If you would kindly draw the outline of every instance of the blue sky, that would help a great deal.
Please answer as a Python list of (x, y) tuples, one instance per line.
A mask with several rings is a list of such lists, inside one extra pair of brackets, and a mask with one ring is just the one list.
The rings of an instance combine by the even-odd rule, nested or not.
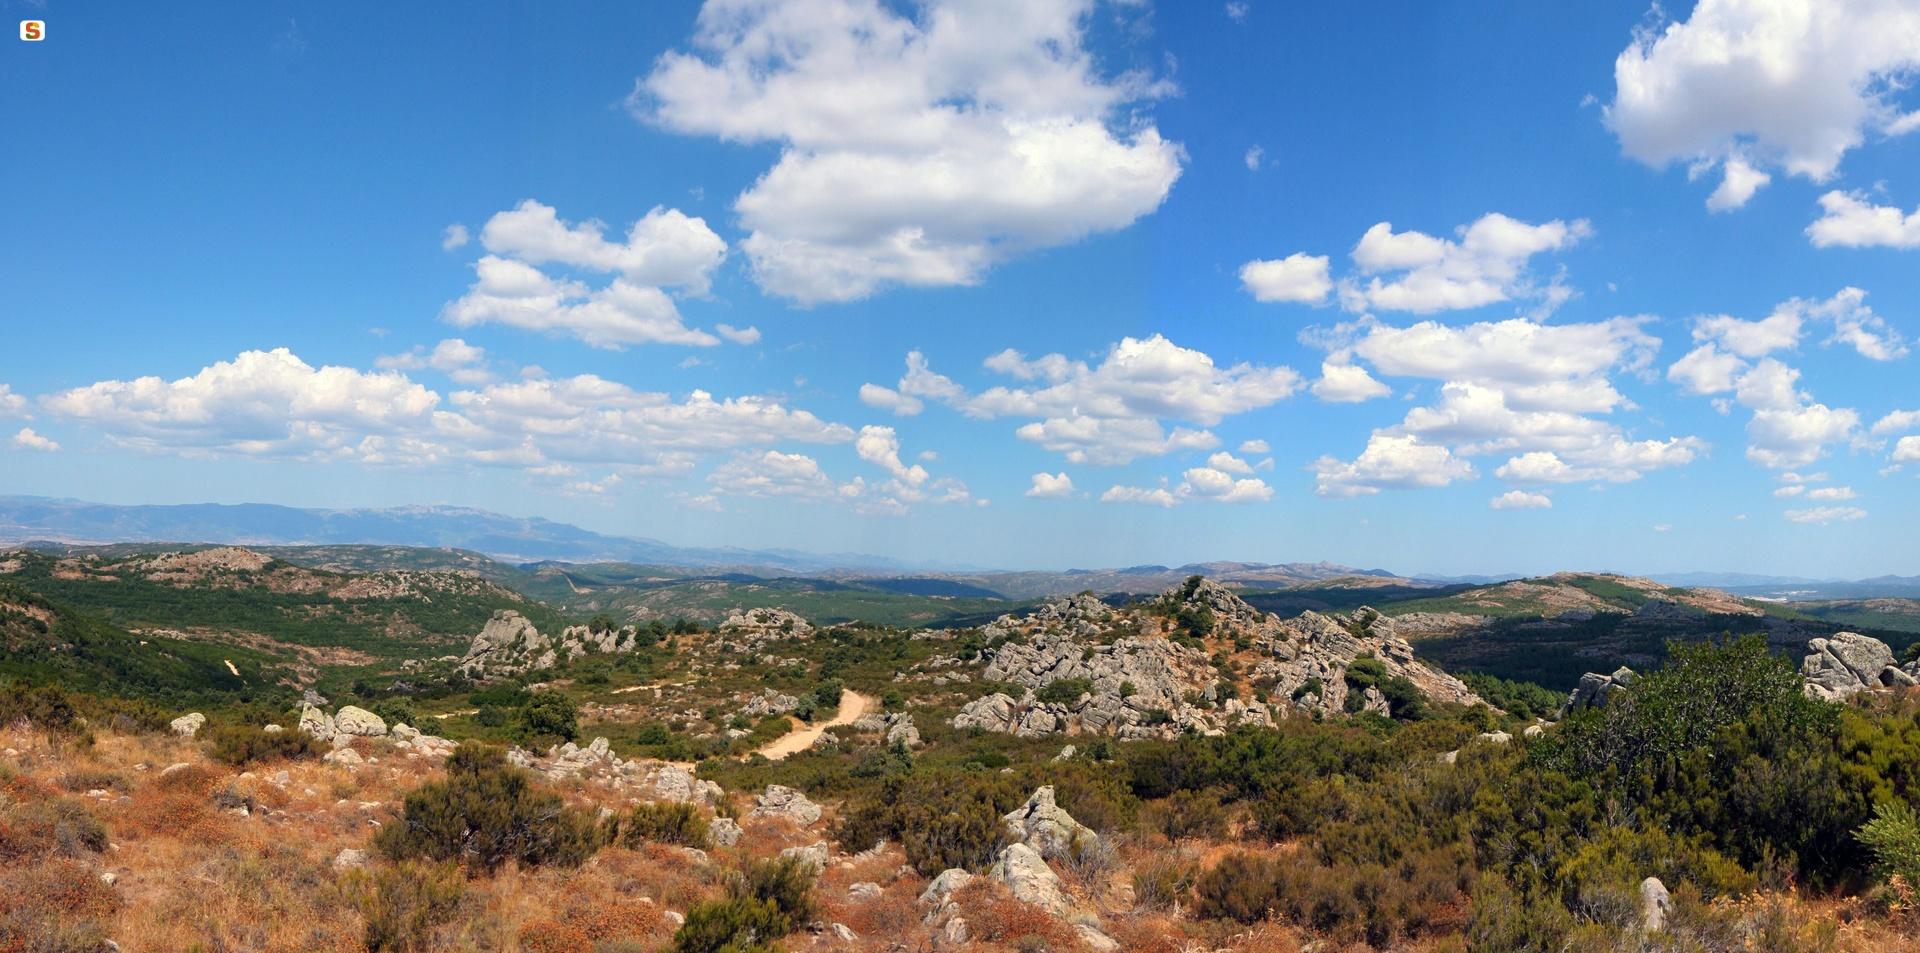
[(981, 566), (1090, 566), (1211, 559), (1320, 560), (1425, 572), (1714, 569), (1830, 576), (1920, 572), (1920, 412), (1912, 339), (1920, 333), (1920, 104), (1920, 5), (1720, 0), (1650, 11), (1645, 4), (931, 2), (483, 5), (456, 18), (422, 5), (263, 3), (215, 18), (140, 4), (49, 3), (8, 8), (48, 22), (45, 43), (0, 43), (0, 80), (15, 108), (0, 155), (11, 198), (1, 219), (0, 491), (119, 502), (256, 501), (335, 507), (451, 502), (689, 543), (857, 551)]

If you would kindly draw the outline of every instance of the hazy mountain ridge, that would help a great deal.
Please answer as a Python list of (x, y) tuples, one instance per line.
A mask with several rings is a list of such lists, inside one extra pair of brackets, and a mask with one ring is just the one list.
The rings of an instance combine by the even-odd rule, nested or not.
[(478, 509), (450, 506), (407, 506), (383, 509), (311, 509), (268, 504), (115, 505), (36, 497), (0, 496), (0, 543), (44, 541), (79, 544), (105, 544), (154, 541), (261, 546), (310, 545), (389, 545), (470, 550), (506, 561), (628, 562), (710, 567), (747, 566), (806, 572), (841, 567), (901, 570), (910, 567), (904, 562), (863, 554), (815, 554), (777, 549), (679, 547), (650, 538), (609, 535), (546, 519), (513, 517)]

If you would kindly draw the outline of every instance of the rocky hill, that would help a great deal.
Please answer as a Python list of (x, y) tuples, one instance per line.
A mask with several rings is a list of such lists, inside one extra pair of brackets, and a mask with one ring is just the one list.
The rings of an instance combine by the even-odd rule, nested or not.
[(1370, 608), (1339, 616), (1310, 612), (1286, 621), (1259, 610), (1219, 583), (1195, 577), (1146, 604), (1117, 610), (1086, 594), (1055, 600), (1024, 617), (1005, 616), (980, 630), (992, 645), (981, 678), (1017, 686), (1022, 692), (997, 691), (970, 702), (953, 720), (954, 725), (1029, 736), (1058, 732), (1161, 738), (1188, 731), (1210, 734), (1241, 724), (1269, 724), (1276, 718), (1369, 711), (1385, 714), (1430, 702), (1469, 704), (1480, 701), (1462, 682), (1421, 662), (1391, 620)]

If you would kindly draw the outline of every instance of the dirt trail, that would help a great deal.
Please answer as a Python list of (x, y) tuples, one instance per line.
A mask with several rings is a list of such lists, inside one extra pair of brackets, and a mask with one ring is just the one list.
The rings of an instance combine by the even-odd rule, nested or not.
[(830, 721), (800, 727), (758, 749), (757, 753), (771, 760), (781, 760), (793, 754), (809, 749), (830, 728), (847, 725), (859, 719), (875, 708), (875, 699), (852, 691), (844, 691), (838, 712)]

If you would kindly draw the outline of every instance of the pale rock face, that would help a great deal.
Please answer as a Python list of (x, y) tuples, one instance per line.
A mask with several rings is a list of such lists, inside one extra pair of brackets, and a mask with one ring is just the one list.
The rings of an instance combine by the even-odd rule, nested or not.
[(1099, 953), (1109, 953), (1120, 948), (1120, 944), (1091, 924), (1075, 924), (1075, 932), (1082, 944), (1088, 948)]
[(1670, 895), (1663, 882), (1655, 877), (1649, 877), (1641, 882), (1639, 889), (1643, 930), (1647, 933), (1658, 932), (1663, 929), (1664, 922), (1672, 906)]
[(365, 867), (370, 859), (367, 851), (353, 848), (344, 848), (332, 859), (331, 866), (335, 871), (340, 871)]
[(909, 713), (895, 713), (886, 716), (884, 725), (885, 733), (885, 743), (890, 747), (900, 747), (911, 748), (919, 746), (923, 740)]
[[(1088, 595), (1053, 600), (1023, 619), (1004, 616), (980, 630), (990, 638), (1013, 635), (1026, 637), (1003, 645), (990, 656), (982, 678), (1022, 685), (1026, 692), (988, 694), (965, 705), (953, 725), (1032, 737), (1058, 732), (1114, 735), (1123, 738), (1172, 737), (1185, 732), (1219, 734), (1238, 725), (1272, 726), (1275, 716), (1291, 712), (1337, 714), (1346, 711), (1349, 689), (1344, 677), (1348, 666), (1363, 656), (1375, 657), (1390, 677), (1405, 677), (1433, 701), (1469, 704), (1480, 701), (1462, 682), (1416, 661), (1410, 644), (1396, 632), (1394, 621), (1366, 608), (1342, 617), (1311, 612), (1285, 622), (1256, 609), (1225, 587), (1204, 580), (1166, 592), (1158, 605), (1180, 616), (1212, 619), (1213, 632), (1232, 637), (1263, 656), (1249, 674), (1250, 680), (1269, 680), (1276, 686), (1269, 702), (1217, 697), (1219, 675), (1206, 651), (1151, 634), (1108, 637), (1123, 621), (1115, 611)], [(1065, 679), (1087, 680), (1091, 690), (1072, 702), (1041, 702), (1033, 692)], [(1371, 687), (1354, 702), (1358, 709), (1388, 713), (1386, 696)]]
[(397, 723), (390, 727), (390, 736), (397, 740), (410, 742), (420, 737), (422, 733), (417, 729), (404, 723)]
[(1605, 705), (1613, 692), (1630, 687), (1640, 676), (1630, 668), (1622, 666), (1610, 675), (1589, 672), (1584, 675), (1561, 708), (1561, 717), (1581, 709)]
[(830, 849), (826, 842), (820, 841), (809, 845), (784, 848), (779, 856), (796, 858), (810, 865), (816, 874), (824, 870), (830, 857)]
[(739, 824), (731, 818), (717, 817), (708, 824), (708, 839), (710, 844), (717, 847), (730, 847), (735, 845), (739, 840), (743, 832)]
[(494, 614), (475, 637), (459, 666), (461, 672), (468, 677), (478, 680), (550, 669), (561, 663), (592, 654), (621, 654), (633, 652), (640, 644), (638, 633), (632, 626), (596, 631), (584, 626), (570, 626), (563, 629), (557, 640), (542, 633), (529, 620), (514, 610), (500, 610)]
[(336, 724), (332, 716), (311, 704), (307, 704), (303, 707), (298, 724), (298, 729), (318, 740), (325, 741), (332, 741), (337, 732)]
[(776, 714), (785, 714), (794, 710), (799, 705), (799, 699), (794, 696), (777, 692), (771, 689), (764, 689), (761, 695), (752, 698), (741, 708), (740, 713), (748, 717), (759, 717)]
[(865, 902), (877, 899), (881, 896), (883, 891), (879, 884), (872, 882), (856, 882), (848, 888), (849, 899), (856, 901)]
[(735, 612), (716, 627), (716, 634), (720, 637), (722, 646), (731, 651), (751, 651), (766, 643), (783, 639), (806, 637), (814, 628), (802, 617), (787, 610), (774, 608), (756, 608)]
[(947, 902), (953, 894), (971, 883), (974, 875), (961, 868), (950, 868), (943, 871), (932, 880), (919, 896), (920, 901), (938, 906)]
[(1005, 848), (987, 876), (1005, 884), (1015, 898), (1059, 916), (1071, 906), (1059, 878), (1047, 864), (1039, 852), (1023, 843), (1014, 843)]
[(334, 721), (337, 732), (345, 735), (361, 737), (383, 737), (389, 732), (383, 719), (371, 712), (354, 706), (342, 706), (334, 716)]
[(1049, 858), (1068, 858), (1099, 847), (1098, 833), (1080, 823), (1056, 803), (1054, 788), (1049, 785), (1037, 788), (1025, 804), (1002, 818), (1011, 836)]
[(170, 723), (170, 729), (173, 734), (185, 737), (194, 737), (206, 721), (206, 717), (201, 713), (195, 712), (173, 719)]
[(1842, 701), (1860, 692), (1890, 687), (1915, 685), (1915, 676), (1897, 666), (1890, 648), (1883, 642), (1857, 633), (1840, 632), (1829, 638), (1811, 639), (1801, 667), (1808, 695), (1830, 701)]
[(326, 762), (350, 767), (360, 765), (364, 759), (353, 749), (349, 747), (343, 747), (334, 750), (323, 756), (322, 760)]
[(751, 817), (789, 818), (802, 827), (810, 826), (821, 818), (821, 808), (799, 791), (778, 784), (769, 786), (758, 798)]

